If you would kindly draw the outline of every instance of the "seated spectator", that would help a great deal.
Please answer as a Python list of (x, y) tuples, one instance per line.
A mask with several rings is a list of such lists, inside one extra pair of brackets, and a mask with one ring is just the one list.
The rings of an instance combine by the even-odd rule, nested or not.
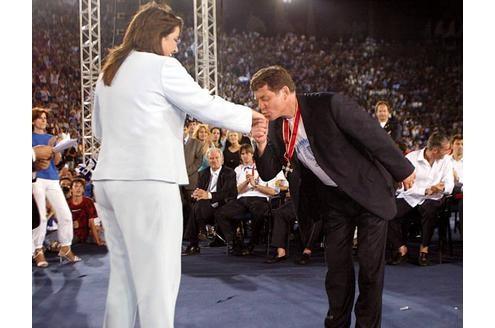
[(61, 187), (64, 194), (65, 199), (68, 200), (71, 196), (71, 191), (72, 179), (66, 176), (60, 178), (59, 183)]
[(198, 180), (198, 171), (201, 165), (203, 158), (203, 145), (199, 140), (192, 137), (194, 133), (194, 129), (197, 124), (197, 121), (188, 121), (186, 124), (186, 128), (184, 132), (184, 153), (187, 172), (188, 176), (189, 184), (180, 186), (182, 205), (183, 203), (183, 226), (186, 227), (188, 222), (187, 221), (190, 215), (192, 208), (192, 200), (191, 196), (194, 189), (196, 188)]
[(448, 157), (450, 157), (451, 162), (453, 166), (454, 182), (454, 187), (453, 192), (454, 197), (451, 202), (452, 204), (457, 206), (459, 213), (460, 227), (461, 237), (463, 232), (463, 135), (455, 135), (452, 139), (451, 143), (452, 149), (452, 155)]
[(200, 253), (199, 240), (206, 240), (205, 224), (214, 224), (214, 215), (216, 211), (228, 201), (234, 199), (237, 195), (235, 171), (223, 165), (223, 155), (221, 150), (217, 148), (210, 148), (207, 154), (209, 167), (199, 172), (199, 175), (197, 187), (193, 192), (191, 197), (195, 200), (185, 232), (185, 239), (189, 239), (189, 244), (183, 253), (185, 255), (195, 255)]
[(422, 240), (420, 245), (418, 262), (420, 266), (425, 266), (429, 265), (428, 254), (428, 248), (432, 237), (438, 211), (443, 204), (443, 196), (451, 193), (454, 186), (453, 170), (451, 161), (445, 157), (450, 151), (450, 143), (447, 137), (440, 133), (433, 133), (428, 140), (426, 148), (411, 152), (405, 156), (407, 157), (415, 167), (416, 179), (413, 187), (406, 191), (400, 190), (396, 198), (397, 210), (396, 217), (389, 222), (388, 238), (394, 252), (393, 257), (388, 263), (394, 265), (399, 264), (407, 260), (406, 232), (409, 216), (412, 212), (418, 212), (421, 218)]
[(76, 178), (72, 181), (71, 188), (71, 196), (68, 202), (69, 207), (72, 214), (74, 236), (73, 243), (95, 243), (99, 246), (104, 246), (105, 242), (101, 236), (102, 228), (93, 200), (83, 196), (86, 181), (81, 178)]
[(241, 216), (248, 213), (252, 215), (252, 236), (246, 251), (242, 255), (246, 255), (252, 251), (257, 243), (259, 238), (259, 233), (266, 217), (269, 215), (270, 209), (269, 197), (277, 195), (281, 190), (275, 186), (277, 180), (283, 180), (286, 187), (288, 183), (281, 171), (274, 179), (267, 182), (263, 181), (259, 176), (253, 157), (254, 151), (252, 145), (248, 144), (243, 144), (240, 148), (241, 164), (235, 168), (238, 197), (231, 201), (217, 211), (216, 216), (216, 220), (218, 225), (224, 234), (227, 242), (232, 245), (234, 238), (234, 229), (233, 222), (241, 219)]
[(240, 133), (233, 131), (227, 131), (227, 141), (223, 153), (224, 161), (224, 165), (234, 170), (240, 163), (240, 152), (239, 152), (241, 145), (239, 142), (241, 135)]
[(211, 128), (210, 129), (211, 141), (214, 147), (222, 150), (223, 152), (224, 146), (221, 141), (221, 129), (217, 127), (213, 127)]
[[(294, 206), (292, 200), (288, 199), (281, 207), (272, 210), (273, 225), (272, 238), (272, 245), (276, 247), (276, 254), (272, 257), (266, 260), (265, 263), (271, 264), (280, 262), (287, 259), (286, 250), (286, 246), (289, 230), (296, 222), (297, 218)], [(303, 252), (300, 258), (296, 259), (295, 264), (305, 265), (309, 263), (311, 259), (312, 249), (316, 241), (321, 240), (323, 231), (322, 226), (322, 220), (317, 220), (306, 230), (304, 226), (300, 226), (304, 247)]]
[(198, 124), (194, 133), (193, 138), (199, 140), (202, 146), (202, 160), (201, 165), (198, 170), (199, 171), (200, 171), (208, 167), (208, 160), (206, 156), (207, 151), (211, 148), (215, 148), (211, 140), (210, 132), (206, 124)]

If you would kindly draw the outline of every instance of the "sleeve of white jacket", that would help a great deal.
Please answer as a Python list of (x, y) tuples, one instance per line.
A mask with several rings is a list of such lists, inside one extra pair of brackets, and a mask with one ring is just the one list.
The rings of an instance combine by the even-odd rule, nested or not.
[(200, 87), (187, 72), (183, 66), (174, 58), (170, 57), (166, 57), (163, 64), (161, 74), (162, 84), (166, 99), (181, 110), (199, 120), (206, 123), (236, 131), (246, 133), (250, 132), (252, 119), (252, 113), (250, 108), (232, 103), (225, 100), (220, 97), (210, 95), (207, 90)]
[(100, 113), (98, 98), (97, 94), (95, 91), (94, 93), (93, 109), (92, 114), (92, 128), (93, 136), (98, 139), (101, 140), (101, 134), (102, 136), (101, 130), (101, 126), (99, 117)]

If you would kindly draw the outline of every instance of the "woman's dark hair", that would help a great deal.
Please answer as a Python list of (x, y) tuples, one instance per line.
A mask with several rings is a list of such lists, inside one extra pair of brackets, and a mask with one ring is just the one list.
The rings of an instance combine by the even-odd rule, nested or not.
[(152, 53), (163, 55), (161, 44), (161, 39), (166, 36), (172, 33), (177, 26), (182, 30), (183, 20), (174, 14), (169, 6), (162, 4), (158, 4), (153, 1), (143, 5), (137, 13), (133, 17), (128, 26), (121, 44), (111, 49), (105, 61), (103, 68), (103, 81), (105, 85), (110, 86), (115, 75), (121, 65), (132, 50)]

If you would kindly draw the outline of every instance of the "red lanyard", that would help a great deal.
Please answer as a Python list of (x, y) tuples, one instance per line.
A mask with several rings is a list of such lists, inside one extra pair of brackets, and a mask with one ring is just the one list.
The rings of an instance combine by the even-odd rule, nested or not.
[(289, 128), (289, 124), (288, 119), (283, 119), (283, 137), (285, 145), (285, 150), (284, 157), (287, 162), (288, 166), (290, 165), (290, 161), (293, 155), (298, 132), (298, 128), (301, 117), (301, 113), (298, 105), (295, 115), (294, 125), (291, 134)]

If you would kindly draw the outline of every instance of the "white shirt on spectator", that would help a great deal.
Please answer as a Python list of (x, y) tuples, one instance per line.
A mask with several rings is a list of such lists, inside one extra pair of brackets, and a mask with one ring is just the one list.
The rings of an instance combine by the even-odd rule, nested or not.
[(456, 173), (458, 177), (460, 183), (463, 183), (463, 158), (462, 158), (459, 160), (455, 160), (453, 156), (452, 155), (448, 155), (448, 157), (452, 163), (453, 169)]
[[(260, 185), (269, 187), (277, 190), (276, 181), (279, 180), (283, 180), (283, 185), (288, 187), (288, 183), (282, 171), (279, 172), (274, 178), (267, 182), (264, 181), (260, 178), (255, 163), (248, 165), (241, 164), (235, 168), (237, 186), (246, 181), (246, 174), (250, 174), (254, 176), (256, 183)], [(269, 196), (259, 191), (254, 189), (251, 185), (248, 184), (247, 191), (238, 194), (237, 198), (246, 197), (265, 197), (268, 201)]]
[[(415, 167), (416, 178), (412, 187), (406, 191), (400, 190), (397, 198), (402, 198), (412, 207), (422, 204), (426, 199), (439, 200), (443, 197), (444, 194), (451, 194), (454, 186), (454, 181), (452, 164), (449, 158), (446, 155), (443, 159), (434, 161), (432, 167), (424, 156), (425, 148), (408, 153), (406, 157)], [(445, 187), (443, 194), (437, 193), (427, 196), (425, 194), (425, 189), (444, 181)]]

